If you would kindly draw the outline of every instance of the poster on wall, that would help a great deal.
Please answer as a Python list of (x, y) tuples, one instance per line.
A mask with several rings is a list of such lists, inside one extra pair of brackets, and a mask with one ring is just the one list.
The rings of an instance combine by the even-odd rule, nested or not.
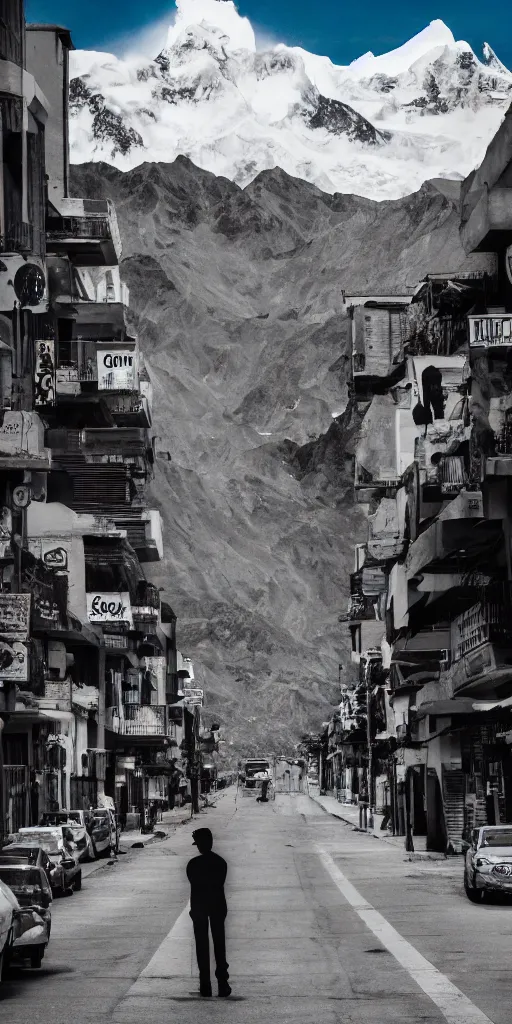
[(28, 681), (28, 648), (26, 644), (18, 641), (9, 641), (4, 639), (0, 639), (0, 679), (9, 681), (24, 682)]
[(68, 556), (67, 551), (63, 546), (52, 541), (42, 541), (42, 559), (45, 566), (54, 570), (65, 571), (68, 569)]
[(31, 601), (31, 594), (22, 594), (0, 593), (0, 636), (7, 639), (20, 640), (26, 640), (29, 634)]
[(135, 390), (136, 382), (136, 357), (135, 350), (117, 349), (113, 347), (112, 349), (97, 350), (98, 390)]
[(118, 593), (93, 592), (87, 594), (87, 610), (89, 621), (93, 623), (110, 623), (123, 624), (133, 628), (133, 619), (129, 592)]
[(34, 402), (35, 406), (55, 405), (56, 387), (56, 373), (54, 351), (54, 340), (46, 340), (44, 341), (36, 341), (35, 346), (36, 353), (34, 391)]

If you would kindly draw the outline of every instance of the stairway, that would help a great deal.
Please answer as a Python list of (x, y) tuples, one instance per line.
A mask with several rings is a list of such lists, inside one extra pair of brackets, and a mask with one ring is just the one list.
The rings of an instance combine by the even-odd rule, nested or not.
[(445, 821), (449, 846), (456, 852), (462, 852), (462, 838), (464, 826), (465, 778), (464, 772), (460, 769), (453, 769), (443, 764), (442, 769), (442, 789)]

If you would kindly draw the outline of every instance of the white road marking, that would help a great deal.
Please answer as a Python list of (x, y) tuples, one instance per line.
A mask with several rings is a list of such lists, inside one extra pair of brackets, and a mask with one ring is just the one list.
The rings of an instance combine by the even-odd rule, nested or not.
[(489, 1018), (444, 975), (416, 950), (414, 946), (400, 935), (392, 925), (368, 902), (364, 899), (335, 863), (333, 859), (323, 847), (315, 846), (321, 861), (339, 890), (361, 919), (381, 943), (395, 958), (439, 1009), (449, 1024), (494, 1024)]

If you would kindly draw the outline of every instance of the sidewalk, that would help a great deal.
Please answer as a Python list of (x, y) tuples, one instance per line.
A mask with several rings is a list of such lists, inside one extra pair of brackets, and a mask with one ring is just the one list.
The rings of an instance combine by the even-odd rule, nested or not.
[[(162, 820), (156, 823), (152, 832), (144, 833), (140, 830), (127, 830), (122, 832), (120, 838), (120, 847), (125, 851), (133, 847), (134, 843), (141, 843), (145, 846), (169, 837), (177, 827), (197, 818), (197, 814), (192, 817), (190, 803), (185, 805), (162, 813)], [(219, 791), (208, 794), (208, 805), (201, 798), (200, 805), (200, 812), (216, 806), (219, 801), (224, 797), (227, 791)]]
[(374, 814), (374, 829), (359, 829), (359, 806), (341, 803), (332, 796), (321, 796), (318, 791), (310, 787), (308, 793), (309, 797), (321, 806), (326, 812), (350, 825), (357, 831), (361, 831), (376, 838), (388, 843), (398, 849), (403, 850), (405, 859), (410, 860), (420, 859), (435, 860), (443, 860), (447, 859), (445, 854), (426, 850), (426, 836), (413, 836), (414, 852), (405, 851), (405, 836), (394, 836), (386, 830), (381, 830), (380, 826), (383, 820), (383, 815)]

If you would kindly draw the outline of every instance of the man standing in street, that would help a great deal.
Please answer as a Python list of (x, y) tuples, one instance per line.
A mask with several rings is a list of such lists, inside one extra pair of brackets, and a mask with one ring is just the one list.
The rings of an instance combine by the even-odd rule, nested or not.
[(216, 965), (215, 972), (218, 984), (218, 996), (227, 998), (231, 993), (225, 947), (225, 921), (227, 910), (224, 888), (227, 871), (227, 865), (224, 859), (212, 851), (213, 839), (211, 831), (207, 828), (201, 828), (193, 831), (193, 844), (199, 849), (199, 855), (187, 862), (187, 876), (191, 885), (191, 904), (190, 915), (193, 922), (200, 981), (200, 995), (206, 997), (212, 996), (208, 927), (211, 931)]

